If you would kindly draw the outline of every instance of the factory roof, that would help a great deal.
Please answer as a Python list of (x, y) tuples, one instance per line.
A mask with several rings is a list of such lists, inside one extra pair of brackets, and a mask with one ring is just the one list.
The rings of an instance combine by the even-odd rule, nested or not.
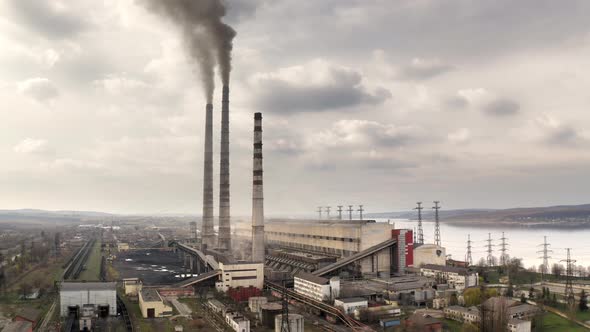
[(162, 300), (156, 289), (152, 288), (143, 288), (141, 291), (141, 296), (144, 302), (155, 302), (162, 301)]
[(347, 298), (337, 299), (337, 301), (339, 301), (343, 303), (349, 303), (366, 302), (367, 300), (367, 299), (360, 297), (353, 297), (351, 298)]
[(32, 322), (36, 322), (38, 320), (41, 315), (41, 310), (29, 307), (25, 307), (21, 312), (17, 313), (17, 315), (15, 316), (21, 317), (27, 320)]
[(61, 291), (77, 291), (98, 290), (109, 290), (116, 291), (116, 282), (63, 282), (61, 285)]
[(32, 323), (27, 321), (12, 321), (14, 322), (10, 322), (4, 326), (3, 332), (23, 332), (32, 330)]
[(300, 272), (294, 277), (298, 278), (317, 284), (319, 284), (324, 285), (329, 283), (328, 279), (304, 272)]

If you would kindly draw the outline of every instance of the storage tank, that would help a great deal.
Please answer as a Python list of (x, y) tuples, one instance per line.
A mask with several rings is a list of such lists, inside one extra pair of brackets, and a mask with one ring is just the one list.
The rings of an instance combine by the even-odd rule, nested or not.
[(281, 303), (275, 302), (270, 302), (272, 303), (261, 304), (259, 308), (260, 312), (261, 321), (263, 325), (273, 330), (275, 326), (275, 316), (281, 314), (282, 310), (282, 306)]
[[(291, 332), (304, 332), (304, 319), (302, 315), (296, 314), (289, 314), (288, 317)], [(281, 332), (282, 313), (278, 315), (276, 315), (275, 320), (275, 332)]]
[(268, 301), (266, 297), (250, 297), (248, 301), (249, 303), (249, 308), (251, 312), (258, 314), (260, 310), (260, 306), (263, 304), (266, 304)]

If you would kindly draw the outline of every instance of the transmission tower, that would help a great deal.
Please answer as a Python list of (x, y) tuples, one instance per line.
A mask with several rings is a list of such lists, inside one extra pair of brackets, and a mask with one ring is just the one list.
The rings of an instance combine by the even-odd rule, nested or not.
[(283, 279), (283, 283), (282, 304), (281, 326), (280, 331), (283, 332), (291, 332), (291, 330), (289, 322), (289, 306), (288, 308), (289, 301), (288, 303), (287, 289), (285, 285), (285, 281)]
[(341, 220), (342, 220), (342, 216), (343, 206), (340, 205), (336, 207), (338, 207), (338, 219)]
[(543, 261), (541, 269), (542, 276), (542, 280), (544, 280), (545, 275), (549, 273), (549, 258), (552, 258), (548, 255), (553, 252), (553, 251), (549, 249), (550, 244), (547, 242), (547, 238), (548, 237), (544, 236), (544, 242), (545, 243), (538, 245), (543, 247), (542, 250), (536, 252), (538, 253), (542, 253), (542, 257), (538, 257), (544, 260)]
[(350, 205), (347, 207), (349, 207), (347, 211), (348, 211), (349, 215), (349, 220), (352, 220), (353, 206), (354, 205)]
[(440, 211), (439, 201), (434, 201), (435, 206), (433, 208), (435, 211), (435, 244), (440, 247), (441, 245), (440, 225), (439, 222), (439, 209)]
[(489, 244), (486, 245), (487, 249), (487, 264), (488, 266), (492, 266), (493, 264), (493, 255), (492, 246), (493, 248), (492, 242), (491, 233), (488, 233), (488, 239), (485, 241)]
[(326, 208), (325, 206), (327, 218), (329, 221), (330, 217), (330, 212), (331, 208), (332, 207), (328, 206)]
[(413, 243), (418, 243), (416, 242), (417, 240), (416, 235), (417, 237), (416, 231), (416, 227), (414, 227), (413, 232)]
[(472, 242), (470, 239), (470, 234), (468, 234), (467, 247), (466, 261), (469, 266), (470, 266), (473, 264), (472, 257)]
[(507, 248), (508, 243), (507, 245), (506, 241), (507, 239), (505, 236), (503, 231), (502, 234), (501, 243), (501, 247), (500, 252), (501, 250), (500, 262), (502, 266), (506, 266), (508, 258), (508, 256), (506, 253), (508, 249)]
[(566, 248), (567, 253), (567, 257), (565, 260), (561, 260), (561, 262), (566, 262), (566, 274), (565, 297), (568, 304), (572, 309), (575, 304), (575, 298), (574, 294), (572, 280), (574, 263), (577, 261), (571, 259), (571, 248)]
[(422, 206), (422, 202), (417, 202), (417, 207), (414, 209), (418, 211), (418, 231), (417, 238), (418, 242), (416, 243), (423, 244), (424, 242), (424, 238), (422, 222), (422, 212), (423, 208)]
[(363, 210), (363, 205), (359, 205), (359, 209), (358, 209), (360, 217), (360, 220), (363, 220), (363, 214), (364, 208)]
[(320, 206), (317, 211), (319, 214), (319, 218), (321, 221), (322, 217), (322, 207)]

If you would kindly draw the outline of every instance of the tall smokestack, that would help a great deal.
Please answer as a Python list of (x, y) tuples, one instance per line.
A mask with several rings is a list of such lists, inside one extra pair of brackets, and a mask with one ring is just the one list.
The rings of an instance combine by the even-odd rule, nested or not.
[(265, 258), (264, 229), (264, 215), (263, 192), (263, 165), (262, 142), (262, 113), (255, 113), (254, 118), (254, 135), (253, 170), (253, 185), (252, 208), (252, 262), (263, 262)]
[(230, 183), (229, 138), (229, 89), (228, 85), (223, 85), (222, 96), (221, 129), (220, 166), (219, 213), (219, 234), (218, 245), (219, 249), (231, 250), (231, 236), (230, 213)]
[(205, 135), (204, 156), (203, 194), (203, 204), (201, 232), (202, 248), (213, 248), (215, 245), (214, 222), (213, 215), (214, 211), (213, 202), (213, 147), (212, 130), (213, 126), (212, 122), (213, 114), (213, 104), (206, 104), (206, 111)]

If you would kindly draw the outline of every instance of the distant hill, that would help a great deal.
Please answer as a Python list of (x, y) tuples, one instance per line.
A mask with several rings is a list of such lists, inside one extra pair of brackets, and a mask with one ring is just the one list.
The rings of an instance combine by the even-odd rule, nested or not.
[[(488, 227), (499, 226), (554, 227), (590, 227), (590, 204), (585, 204), (581, 205), (566, 205), (543, 207), (515, 208), (507, 209), (474, 209), (452, 210), (441, 210), (440, 214), (441, 222), (457, 225), (474, 226), (484, 226)], [(376, 213), (367, 215), (368, 218), (394, 218), (417, 219), (417, 211), (403, 211), (399, 212)], [(423, 218), (426, 220), (433, 220), (433, 212), (428, 210), (423, 212)]]

